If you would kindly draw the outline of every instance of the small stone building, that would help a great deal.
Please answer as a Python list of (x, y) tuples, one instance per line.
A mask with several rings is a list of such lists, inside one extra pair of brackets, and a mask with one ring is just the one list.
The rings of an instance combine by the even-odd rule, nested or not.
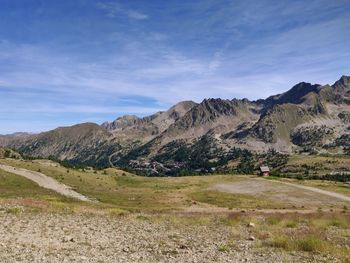
[(269, 176), (270, 174), (270, 170), (268, 166), (261, 166), (260, 169), (260, 176)]

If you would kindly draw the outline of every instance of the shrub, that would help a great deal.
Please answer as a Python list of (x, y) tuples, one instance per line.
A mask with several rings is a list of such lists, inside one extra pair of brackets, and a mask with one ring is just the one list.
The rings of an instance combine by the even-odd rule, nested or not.
[(298, 225), (299, 224), (295, 221), (290, 221), (286, 222), (285, 226), (288, 228), (296, 228)]
[(19, 207), (11, 207), (6, 209), (6, 213), (13, 214), (18, 214), (23, 211), (23, 209)]
[(297, 249), (302, 251), (309, 252), (313, 252), (322, 251), (324, 246), (324, 245), (320, 238), (314, 237), (307, 237), (297, 241)]
[(218, 251), (223, 252), (228, 252), (229, 251), (229, 247), (226, 245), (222, 245), (218, 247)]
[(291, 250), (292, 248), (291, 240), (287, 237), (285, 236), (278, 236), (274, 238), (273, 239), (269, 241), (268, 240), (266, 244), (271, 247), (280, 248), (287, 250)]

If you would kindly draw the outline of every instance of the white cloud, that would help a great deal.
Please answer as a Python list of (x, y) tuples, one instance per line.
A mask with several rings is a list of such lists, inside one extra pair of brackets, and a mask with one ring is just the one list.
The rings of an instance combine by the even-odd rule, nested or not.
[(0, 107), (0, 111), (3, 113), (7, 112), (16, 113), (24, 113), (22, 112), (31, 113), (43, 113), (47, 114), (54, 113), (73, 113), (96, 114), (105, 114), (103, 113), (119, 114), (130, 113), (140, 115), (151, 114), (165, 109), (159, 107), (125, 106), (97, 106), (92, 103), (83, 105), (52, 105), (49, 103), (44, 102), (40, 105), (36, 104), (28, 105), (19, 105), (15, 107), (10, 109), (2, 104)]
[(115, 2), (110, 2), (106, 3), (98, 2), (97, 5), (98, 8), (103, 10), (106, 12), (107, 16), (113, 18), (122, 15), (126, 16), (131, 19), (140, 20), (144, 20), (150, 18), (145, 14), (138, 11), (129, 9), (122, 7), (119, 3)]
[(132, 10), (125, 10), (124, 12), (126, 13), (128, 17), (133, 19), (140, 20), (148, 19), (148, 16), (147, 15), (140, 12), (139, 12)]

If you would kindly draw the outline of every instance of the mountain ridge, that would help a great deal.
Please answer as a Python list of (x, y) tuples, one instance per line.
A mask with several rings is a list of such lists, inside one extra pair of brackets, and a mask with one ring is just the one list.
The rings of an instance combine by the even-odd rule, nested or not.
[[(205, 151), (213, 151), (219, 148), (223, 155), (227, 154), (233, 149), (238, 148), (256, 152), (266, 152), (271, 149), (287, 154), (302, 152), (336, 153), (343, 154), (347, 152), (349, 144), (338, 144), (350, 135), (350, 76), (343, 76), (332, 85), (324, 85), (301, 82), (295, 85), (286, 92), (256, 101), (251, 101), (247, 99), (205, 99), (199, 103), (191, 101), (181, 101), (166, 111), (162, 111), (142, 118), (132, 115), (122, 116), (111, 122), (106, 122), (101, 125), (93, 124), (80, 124), (34, 135), (25, 134), (17, 136), (0, 136), (0, 145), (18, 150), (21, 154), (39, 157), (51, 157), (59, 160), (92, 165), (96, 162), (105, 166), (127, 166), (132, 163), (155, 163), (159, 155), (174, 153), (178, 150), (189, 151), (201, 144), (201, 140), (205, 137), (210, 147), (205, 147)], [(170, 158), (166, 161), (176, 166), (180, 165)]]

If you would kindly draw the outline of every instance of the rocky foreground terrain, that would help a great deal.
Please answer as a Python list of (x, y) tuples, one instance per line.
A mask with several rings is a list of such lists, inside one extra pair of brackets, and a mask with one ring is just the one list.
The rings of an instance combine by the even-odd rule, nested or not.
[(251, 237), (251, 228), (245, 225), (238, 225), (233, 227), (221, 225), (186, 225), (176, 224), (172, 221), (151, 219), (143, 215), (112, 216), (87, 214), (58, 214), (18, 212), (22, 208), (16, 207), (17, 213), (8, 212), (8, 207), (3, 205), (0, 209), (0, 262), (7, 262), (299, 262), (340, 262), (332, 256), (318, 254), (312, 255), (301, 252), (284, 252), (278, 249), (268, 248), (259, 246), (259, 241)]

